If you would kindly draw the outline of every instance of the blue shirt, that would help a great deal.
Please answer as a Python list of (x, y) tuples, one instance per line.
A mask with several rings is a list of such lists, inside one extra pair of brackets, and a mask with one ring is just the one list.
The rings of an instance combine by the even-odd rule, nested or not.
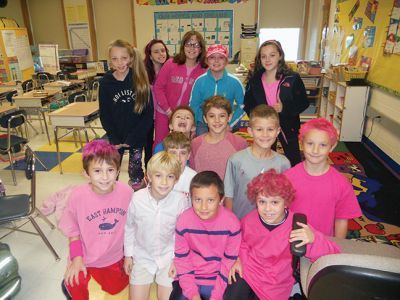
[[(199, 122), (204, 123), (202, 105), (209, 97), (217, 95), (225, 97), (230, 102), (232, 107), (233, 115), (229, 125), (232, 127), (243, 117), (245, 113), (243, 109), (243, 102), (245, 90), (242, 84), (238, 78), (225, 70), (225, 68), (223, 75), (219, 80), (215, 80), (210, 70), (197, 78), (193, 86), (189, 105), (195, 113), (195, 119), (197, 124)], [(236, 108), (235, 104), (236, 101)]]

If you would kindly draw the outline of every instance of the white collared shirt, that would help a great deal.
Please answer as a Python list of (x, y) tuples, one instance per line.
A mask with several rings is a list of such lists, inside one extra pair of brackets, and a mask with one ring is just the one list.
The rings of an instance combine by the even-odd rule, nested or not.
[(124, 252), (125, 256), (132, 256), (134, 263), (138, 263), (146, 268), (151, 274), (155, 274), (158, 269), (169, 267), (174, 257), (175, 235), (175, 227), (177, 219), (181, 212), (187, 208), (187, 201), (185, 195), (176, 191), (172, 191), (164, 198), (158, 201), (150, 195), (149, 186), (134, 193), (128, 209), (128, 213), (127, 222), (125, 226), (124, 245)]

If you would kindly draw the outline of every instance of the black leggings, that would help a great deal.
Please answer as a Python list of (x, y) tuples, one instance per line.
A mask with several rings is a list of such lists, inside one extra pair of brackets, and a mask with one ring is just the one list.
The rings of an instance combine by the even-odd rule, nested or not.
[(227, 286), (227, 288), (225, 291), (223, 300), (259, 300), (259, 299), (251, 288), (246, 281), (237, 274), (236, 275), (237, 282), (232, 282), (232, 284)]

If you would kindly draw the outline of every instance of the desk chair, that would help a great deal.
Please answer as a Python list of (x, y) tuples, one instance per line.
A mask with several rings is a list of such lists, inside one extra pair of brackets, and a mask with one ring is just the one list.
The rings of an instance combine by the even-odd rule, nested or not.
[[(28, 134), (26, 118), (26, 112), (23, 110), (18, 110), (3, 115), (0, 119), (0, 127), (7, 129), (7, 133), (0, 137), (0, 153), (9, 155), (8, 156), (14, 185), (17, 185), (16, 177), (14, 167), (14, 154), (20, 152), (24, 146), (26, 146), (28, 142)], [(38, 162), (47, 170), (47, 167), (37, 158)]]
[(87, 102), (87, 95), (85, 91), (78, 91), (73, 93), (68, 96), (68, 101), (69, 103), (80, 102)]
[(43, 84), (45, 83), (49, 83), (53, 78), (53, 77), (50, 73), (46, 72), (40, 72), (36, 74), (36, 75), (37, 80), (38, 88), (43, 89)]
[(27, 80), (26, 80), (22, 82), (22, 87), (25, 94), (27, 92), (33, 90), (33, 80), (31, 79)]
[(88, 101), (97, 101), (98, 97), (98, 95), (99, 85), (100, 85), (98, 80), (94, 80), (89, 83), (88, 91), (89, 99)]
[(324, 256), (312, 263), (307, 259), (302, 257), (300, 261), (300, 270), (301, 286), (306, 297), (310, 300), (316, 300), (321, 299), (325, 300), (342, 299), (362, 300), (373, 299), (399, 299), (400, 291), (400, 250), (394, 246), (354, 240), (349, 240), (334, 238), (332, 239), (342, 248), (342, 253)]
[(60, 260), (60, 258), (55, 250), (46, 237), (34, 218), (33, 214), (39, 215), (53, 230), (55, 227), (36, 207), (36, 182), (35, 159), (34, 153), (28, 146), (25, 153), (26, 166), (25, 173), (26, 178), (30, 180), (31, 186), (30, 194), (23, 194), (3, 196), (0, 197), (0, 224), (8, 223), (24, 219), (28, 219), (28, 222), (31, 222), (36, 231), (36, 232), (25, 231), (20, 229), (25, 223), (16, 227), (6, 227), (12, 231), (1, 237), (2, 238), (15, 231), (19, 231), (36, 235), (40, 235), (43, 241), (55, 257), (56, 261)]
[(59, 72), (57, 72), (56, 75), (56, 79), (59, 80), (68, 80), (69, 78), (68, 73), (65, 73), (61, 71)]
[(15, 89), (14, 91), (8, 92), (6, 95), (6, 100), (12, 104), (14, 103), (13, 96), (17, 95), (18, 93)]

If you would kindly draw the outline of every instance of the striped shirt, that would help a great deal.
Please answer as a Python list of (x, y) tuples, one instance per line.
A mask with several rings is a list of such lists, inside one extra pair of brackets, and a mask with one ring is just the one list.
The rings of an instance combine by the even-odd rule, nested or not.
[(179, 283), (182, 288), (184, 296), (190, 299), (199, 294), (198, 289), (198, 285), (203, 285), (214, 286), (211, 296), (214, 300), (222, 299), (227, 284), (229, 271), (237, 258), (239, 251), (241, 239), (241, 235), (240, 224), (236, 216), (230, 211), (220, 206), (217, 215), (213, 218), (209, 220), (202, 220), (197, 216), (192, 208), (188, 209), (179, 216), (176, 227), (175, 254), (175, 264)]

